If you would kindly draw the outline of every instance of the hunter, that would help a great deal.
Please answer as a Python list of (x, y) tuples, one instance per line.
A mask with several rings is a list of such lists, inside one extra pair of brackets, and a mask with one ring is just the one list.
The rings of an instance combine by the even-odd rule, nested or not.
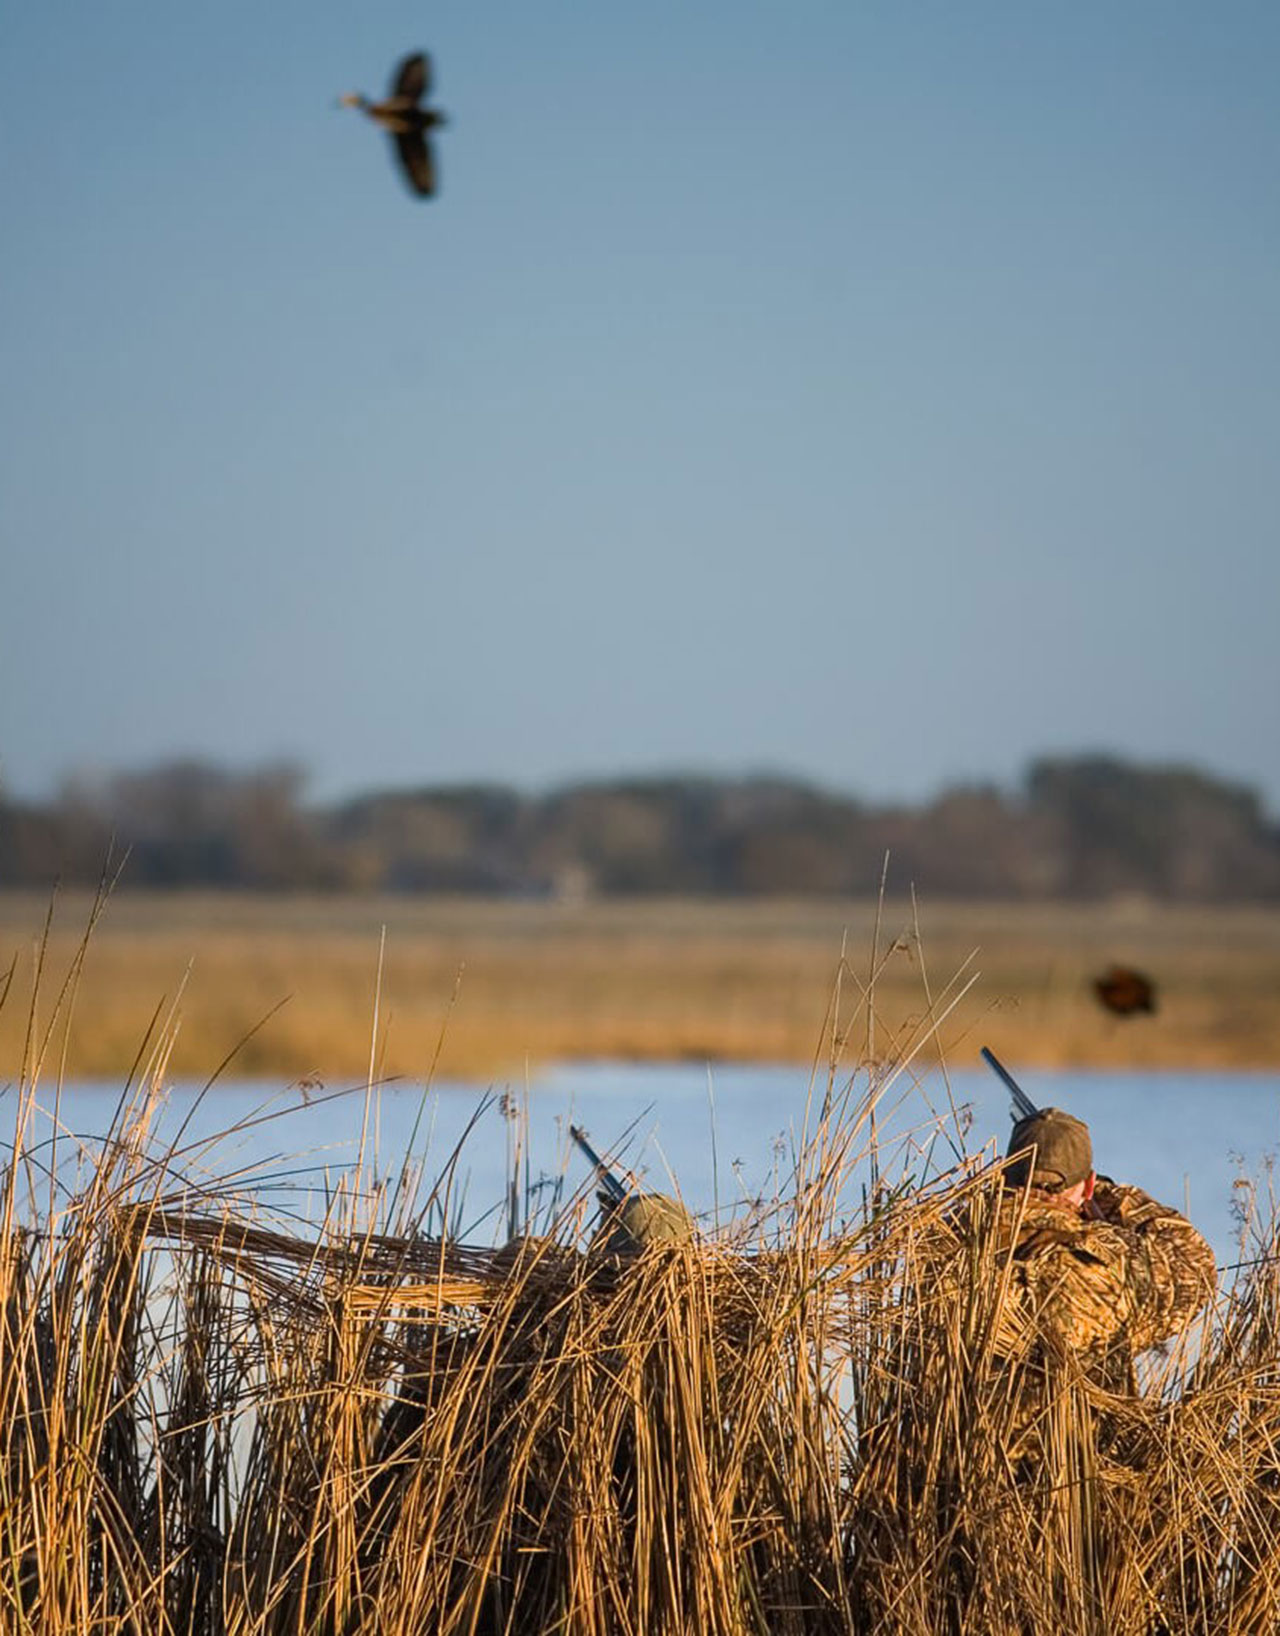
[(996, 1247), (1009, 1266), (1008, 1295), (1000, 1318), (995, 1349), (998, 1354), (1017, 1355), (1031, 1337), (1078, 1355), (1092, 1375), (1119, 1386), (1122, 1372), (1131, 1385), (1133, 1356), (1183, 1331), (1216, 1290), (1214, 1254), (1187, 1218), (1133, 1186), (1120, 1185), (1095, 1173), (1089, 1129), (1081, 1120), (1051, 1107), (1017, 1121), (1011, 1134), (996, 1213)]

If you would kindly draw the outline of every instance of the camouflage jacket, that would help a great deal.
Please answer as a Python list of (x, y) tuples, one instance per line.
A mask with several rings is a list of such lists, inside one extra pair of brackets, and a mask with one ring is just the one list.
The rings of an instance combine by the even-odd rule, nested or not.
[(993, 1225), (997, 1268), (1007, 1272), (1007, 1292), (999, 1307), (994, 1348), (998, 1356), (1020, 1357), (1041, 1338), (1073, 1352), (1097, 1357), (1136, 1354), (1165, 1340), (1185, 1327), (1216, 1290), (1216, 1268), (1210, 1247), (1186, 1218), (1133, 1186), (1120, 1186), (1099, 1178), (1093, 1201), (1080, 1212), (1054, 1202), (1038, 1191), (1006, 1190), (998, 1201)]

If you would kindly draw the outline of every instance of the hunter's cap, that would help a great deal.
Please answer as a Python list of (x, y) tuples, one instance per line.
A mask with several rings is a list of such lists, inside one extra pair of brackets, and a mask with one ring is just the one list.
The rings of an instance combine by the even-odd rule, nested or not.
[(1093, 1170), (1092, 1146), (1088, 1128), (1082, 1121), (1056, 1108), (1049, 1107), (1015, 1123), (1008, 1143), (1007, 1156), (1026, 1155), (1005, 1169), (1006, 1184), (1021, 1188), (1030, 1181), (1031, 1185), (1055, 1191), (1066, 1190), (1085, 1180)]
[(594, 1247), (612, 1253), (636, 1252), (654, 1244), (687, 1244), (694, 1241), (696, 1234), (693, 1219), (683, 1205), (669, 1196), (658, 1193), (633, 1193), (617, 1204), (602, 1192), (598, 1197), (602, 1207), (602, 1223), (592, 1242)]

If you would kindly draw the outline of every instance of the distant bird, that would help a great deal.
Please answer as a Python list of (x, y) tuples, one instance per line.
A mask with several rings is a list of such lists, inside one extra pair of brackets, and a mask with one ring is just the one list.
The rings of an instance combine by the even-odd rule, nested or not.
[(445, 114), (421, 105), (431, 88), (431, 61), (425, 53), (414, 53), (404, 58), (397, 67), (387, 99), (371, 103), (363, 94), (353, 93), (340, 97), (340, 106), (359, 107), (375, 122), (391, 134), (402, 170), (411, 189), (417, 196), (430, 197), (436, 193), (437, 181), (434, 158), (429, 138), (430, 131), (448, 122)]
[(1152, 980), (1143, 973), (1130, 967), (1112, 964), (1104, 974), (1094, 980), (1092, 986), (1099, 1003), (1109, 1011), (1122, 1016), (1130, 1016), (1140, 1013), (1154, 1014), (1157, 1010), (1156, 987)]

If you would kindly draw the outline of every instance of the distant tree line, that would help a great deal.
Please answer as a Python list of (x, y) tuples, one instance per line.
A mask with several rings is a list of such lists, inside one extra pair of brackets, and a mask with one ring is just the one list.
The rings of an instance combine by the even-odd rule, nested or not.
[(923, 805), (871, 805), (791, 779), (674, 777), (576, 783), (537, 796), (488, 785), (393, 790), (323, 807), (304, 804), (302, 771), (287, 764), (237, 772), (192, 759), (69, 785), (48, 804), (0, 798), (0, 886), (96, 883), (109, 848), (129, 850), (126, 879), (133, 886), (570, 896), (598, 894), (865, 895), (875, 889), (888, 851), (895, 883), (911, 881), (933, 897), (1094, 900), (1129, 893), (1188, 903), (1280, 900), (1280, 834), (1254, 791), (1186, 767), (1141, 766), (1103, 755), (1037, 759), (1016, 792), (980, 785), (953, 787)]

